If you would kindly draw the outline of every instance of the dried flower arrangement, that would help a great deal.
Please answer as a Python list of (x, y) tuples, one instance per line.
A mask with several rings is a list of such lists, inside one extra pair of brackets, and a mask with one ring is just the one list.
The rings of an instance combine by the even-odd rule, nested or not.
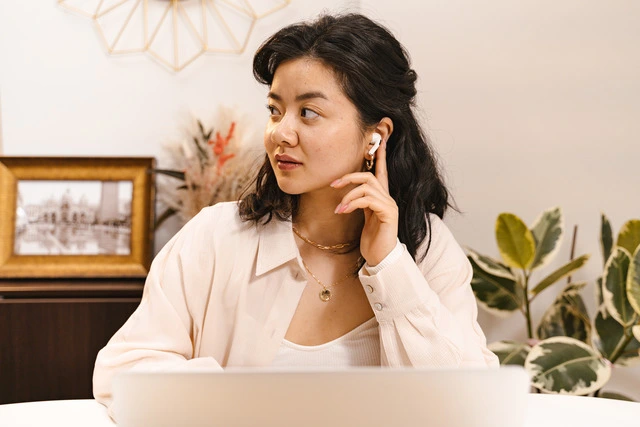
[(214, 132), (213, 128), (205, 126), (200, 120), (196, 119), (185, 129), (185, 138), (179, 141), (174, 141), (164, 146), (167, 166), (155, 170), (158, 175), (158, 201), (163, 207), (156, 221), (156, 228), (173, 215), (178, 214), (184, 223), (197, 214), (201, 209), (219, 202), (237, 200), (243, 190), (253, 177), (257, 159), (262, 152), (255, 147), (244, 143), (243, 137), (238, 128), (236, 121), (230, 119), (230, 114), (223, 110), (218, 121), (227, 130), (225, 135), (219, 131)]

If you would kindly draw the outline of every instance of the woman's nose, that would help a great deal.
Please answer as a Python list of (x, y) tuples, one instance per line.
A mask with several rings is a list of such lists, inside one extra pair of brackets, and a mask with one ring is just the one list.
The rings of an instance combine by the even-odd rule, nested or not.
[(276, 144), (281, 145), (285, 145), (292, 146), (297, 145), (298, 141), (298, 136), (295, 118), (294, 118), (287, 114), (284, 114), (280, 120), (280, 121), (275, 124), (272, 133), (272, 139)]

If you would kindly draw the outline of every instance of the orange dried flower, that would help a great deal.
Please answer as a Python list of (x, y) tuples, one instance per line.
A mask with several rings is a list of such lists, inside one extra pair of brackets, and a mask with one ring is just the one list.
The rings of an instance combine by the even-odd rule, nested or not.
[[(215, 141), (213, 139), (208, 141), (208, 145), (213, 145), (212, 150), (215, 155), (219, 156), (223, 153), (225, 148), (229, 143), (233, 135), (235, 128), (235, 122), (232, 122), (226, 137), (223, 138), (220, 133), (221, 132), (216, 132), (216, 136)], [(218, 166), (221, 166), (220, 162)]]
[(221, 175), (222, 171), (221, 169), (227, 161), (235, 156), (235, 153), (231, 153), (227, 154), (223, 154), (219, 156), (217, 167), (218, 165), (218, 169), (217, 171), (218, 175)]

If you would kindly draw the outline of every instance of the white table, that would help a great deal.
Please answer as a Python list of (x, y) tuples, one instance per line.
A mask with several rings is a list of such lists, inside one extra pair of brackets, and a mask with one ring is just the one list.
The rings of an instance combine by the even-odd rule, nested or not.
[(568, 427), (572, 426), (589, 427), (606, 427), (613, 426), (630, 427), (640, 425), (640, 403), (600, 398), (559, 395), (537, 394), (530, 394), (528, 403), (525, 427)]
[[(623, 426), (628, 427), (640, 425), (640, 403), (628, 402), (597, 398), (535, 394), (529, 396), (525, 427), (562, 427), (575, 426), (586, 427)], [(50, 426), (61, 427), (114, 427), (115, 425), (108, 416), (105, 408), (94, 400), (61, 400), (0, 405), (0, 427), (46, 427)]]
[(20, 403), (0, 405), (0, 426), (5, 427), (59, 427), (113, 427), (117, 425), (109, 418), (105, 407), (94, 400), (60, 400)]

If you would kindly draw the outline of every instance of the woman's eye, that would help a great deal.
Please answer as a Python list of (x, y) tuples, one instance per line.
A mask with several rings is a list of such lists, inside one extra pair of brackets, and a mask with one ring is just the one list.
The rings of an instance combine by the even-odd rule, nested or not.
[(303, 108), (301, 111), (301, 113), (302, 117), (310, 119), (320, 116), (316, 112), (307, 108)]
[(280, 113), (278, 109), (274, 106), (272, 105), (268, 105), (266, 106), (269, 111), (271, 115), (279, 115)]

